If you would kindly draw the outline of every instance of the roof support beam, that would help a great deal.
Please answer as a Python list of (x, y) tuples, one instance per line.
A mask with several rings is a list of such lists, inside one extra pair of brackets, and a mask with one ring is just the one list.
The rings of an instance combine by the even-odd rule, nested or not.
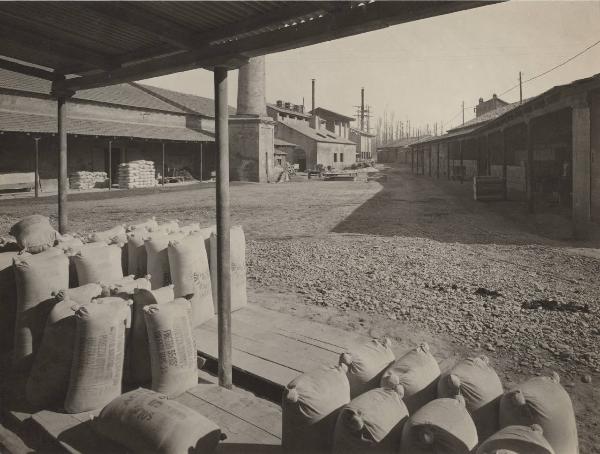
[(462, 2), (376, 2), (335, 12), (302, 24), (259, 34), (254, 36), (218, 45), (206, 46), (193, 51), (125, 67), (102, 74), (71, 79), (61, 84), (73, 90), (89, 88), (159, 76), (200, 67), (228, 66), (237, 62), (236, 67), (245, 62), (247, 58), (295, 48), (353, 35), (397, 24), (480, 6), (479, 2), (472, 1)]
[(62, 79), (62, 76), (52, 72), (38, 68), (26, 65), (6, 59), (0, 58), (0, 68), (11, 71), (35, 77), (51, 81), (59, 80)]

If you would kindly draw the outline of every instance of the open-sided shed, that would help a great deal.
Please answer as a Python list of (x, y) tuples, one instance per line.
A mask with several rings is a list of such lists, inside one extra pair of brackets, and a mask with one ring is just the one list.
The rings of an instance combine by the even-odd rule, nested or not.
[(57, 100), (57, 124), (59, 147), (59, 227), (62, 234), (68, 230), (67, 126), (66, 122), (69, 99), (79, 90), (138, 80), (198, 68), (205, 68), (214, 71), (216, 148), (218, 155), (217, 211), (219, 311), (218, 315), (219, 345), (219, 384), (231, 388), (231, 350), (229, 216), (229, 173), (227, 83), (228, 71), (240, 67), (253, 57), (314, 44), (403, 23), (484, 5), (479, 1), (327, 2), (255, 1), (193, 2), (34, 2), (4, 2), (0, 4), (0, 67), (52, 81), (52, 94)]

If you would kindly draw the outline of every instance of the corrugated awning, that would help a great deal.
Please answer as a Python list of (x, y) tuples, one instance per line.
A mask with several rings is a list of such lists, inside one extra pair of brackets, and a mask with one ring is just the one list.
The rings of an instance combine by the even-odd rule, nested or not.
[[(116, 121), (74, 118), (67, 118), (67, 133), (74, 135), (119, 137), (174, 141), (213, 142), (214, 138), (209, 132), (199, 131), (184, 127), (173, 127), (161, 125), (117, 122)], [(57, 134), (57, 117), (34, 114), (4, 111), (0, 111), (0, 131), (9, 132), (18, 132), (48, 134)]]

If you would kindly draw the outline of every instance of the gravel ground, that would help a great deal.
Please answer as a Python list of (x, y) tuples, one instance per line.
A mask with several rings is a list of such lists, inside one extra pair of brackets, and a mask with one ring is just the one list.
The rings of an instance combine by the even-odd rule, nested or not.
[[(528, 216), (522, 202), (477, 203), (470, 199), (470, 185), (412, 175), (405, 168), (389, 169), (387, 181), (363, 183), (310, 181), (278, 185), (236, 184), (231, 189), (233, 221), (241, 223), (247, 233), (249, 286), (253, 292), (278, 293), (274, 299), (328, 312), (328, 324), (344, 319), (349, 329), (370, 320), (373, 326), (409, 326), (411, 339), (448, 339), (455, 352), (484, 353), (491, 357), (505, 383), (518, 382), (532, 375), (558, 371), (575, 404), (582, 453), (600, 453), (600, 304), (600, 256), (598, 242), (580, 243), (570, 241), (570, 224), (558, 211)], [(84, 194), (72, 196), (70, 220), (73, 230), (86, 233), (154, 215), (160, 220), (178, 219), (187, 222), (214, 223), (214, 188), (206, 184), (160, 191), (121, 191), (117, 194)], [(56, 217), (55, 198), (35, 201), (0, 200), (0, 231), (5, 233), (16, 220), (32, 212)]]

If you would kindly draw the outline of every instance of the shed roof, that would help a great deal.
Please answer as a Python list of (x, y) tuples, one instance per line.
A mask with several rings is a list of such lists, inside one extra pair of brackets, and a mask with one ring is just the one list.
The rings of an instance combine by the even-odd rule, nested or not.
[[(407, 147), (419, 141), (424, 139), (426, 137), (406, 137), (408, 138), (403, 138), (390, 142), (378, 146), (378, 149), (399, 148)], [(428, 137), (430, 136), (425, 136)]]
[[(73, 96), (73, 100), (89, 101), (120, 106), (155, 110), (181, 114), (191, 114), (214, 118), (214, 103), (212, 99), (137, 83), (124, 83), (115, 85), (79, 91)], [(51, 81), (7, 70), (0, 68), (0, 89), (15, 91), (20, 93), (50, 96), (51, 91)], [(230, 106), (229, 110), (230, 114), (235, 114), (235, 108)]]
[[(236, 68), (245, 63), (249, 57), (272, 53), (366, 32), (397, 24), (481, 6), (482, 2), (475, 1), (351, 2), (246, 1), (92, 2), (60, 2), (33, 1), (29, 2), (0, 2), (0, 53), (3, 67), (11, 66), (27, 73), (35, 72), (53, 81), (56, 92), (67, 92), (148, 78), (196, 68), (221, 66)], [(69, 74), (82, 76), (63, 80), (61, 75)], [(11, 63), (11, 57), (20, 61)]]
[(356, 145), (355, 143), (337, 135), (329, 131), (324, 129), (316, 130), (307, 125), (299, 123), (295, 123), (279, 122), (277, 127), (287, 127), (308, 137), (318, 142), (335, 143), (345, 144)]
[(338, 118), (338, 119), (348, 121), (355, 121), (355, 118), (347, 116), (325, 108), (319, 107), (318, 107), (308, 113), (313, 114), (314, 111), (315, 113), (320, 116), (326, 116)]
[[(67, 122), (67, 130), (69, 134), (78, 135), (115, 137), (129, 137), (145, 139), (179, 141), (191, 141), (195, 142), (208, 141), (214, 141), (213, 136), (206, 132), (183, 127), (178, 127), (150, 124), (123, 122), (118, 121), (77, 118), (68, 117)], [(0, 130), (8, 132), (41, 133), (57, 133), (57, 121), (55, 116), (0, 110)]]

